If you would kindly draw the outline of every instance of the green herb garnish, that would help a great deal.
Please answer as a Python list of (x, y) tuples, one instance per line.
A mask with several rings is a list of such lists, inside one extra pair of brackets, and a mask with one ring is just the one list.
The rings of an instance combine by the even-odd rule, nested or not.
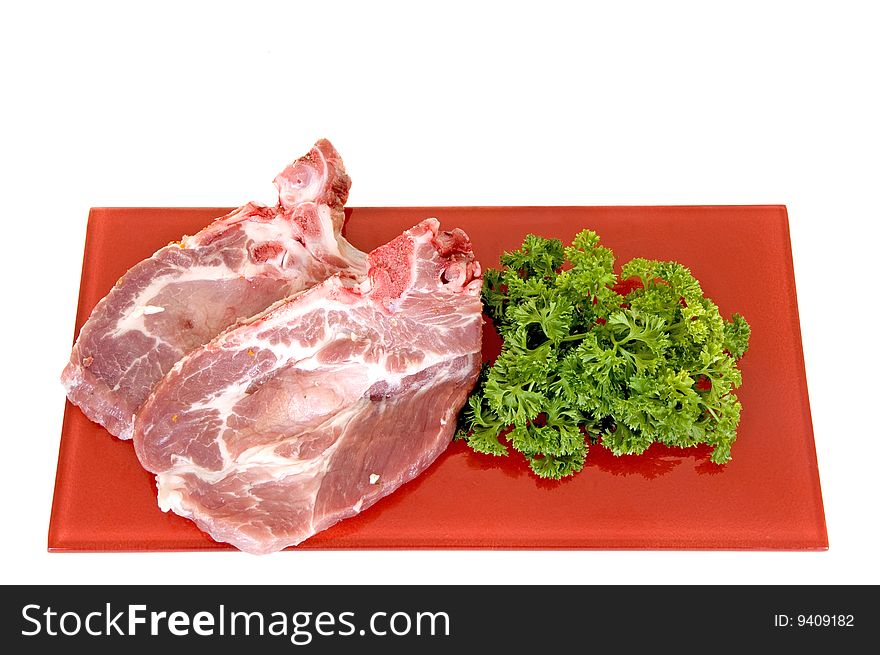
[(505, 342), (495, 364), (486, 365), (461, 417), (459, 433), (476, 452), (505, 456), (511, 447), (524, 455), (537, 476), (558, 479), (582, 470), (590, 443), (600, 443), (617, 455), (642, 453), (654, 442), (683, 447), (706, 443), (712, 447), (711, 461), (720, 464), (729, 461), (742, 406), (732, 391), (742, 383), (736, 363), (748, 347), (750, 327), (738, 313), (726, 322), (688, 269), (678, 263), (635, 259), (622, 266), (618, 284), (612, 251), (600, 245), (598, 235), (588, 229), (578, 234), (569, 248), (559, 240), (527, 235), (521, 249), (502, 255), (503, 270), (488, 269), (484, 275), (483, 304)]

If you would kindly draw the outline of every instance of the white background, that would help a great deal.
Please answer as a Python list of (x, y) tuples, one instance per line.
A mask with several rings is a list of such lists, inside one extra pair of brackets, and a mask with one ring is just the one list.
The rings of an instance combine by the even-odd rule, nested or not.
[[(434, 7), (334, 1), (330, 3), (240, 3), (234, 9), (214, 3), (4, 3), (0, 20), (0, 151), (4, 241), (2, 258), (2, 525), (0, 582), (167, 582), (528, 582), (536, 571), (553, 571), (552, 580), (579, 582), (878, 582), (877, 418), (877, 202), (880, 104), (877, 100), (880, 47), (871, 3), (750, 2), (596, 3), (508, 2), (496, 5), (445, 1)], [(48, 555), (46, 537), (64, 398), (58, 375), (69, 354), (89, 206), (235, 206), (253, 198), (272, 202), (271, 179), (284, 163), (303, 152), (321, 135), (333, 139), (354, 179), (350, 205), (624, 204), (785, 203), (789, 209), (808, 378), (831, 548), (825, 553), (616, 552), (294, 552), (259, 558), (236, 553)]]

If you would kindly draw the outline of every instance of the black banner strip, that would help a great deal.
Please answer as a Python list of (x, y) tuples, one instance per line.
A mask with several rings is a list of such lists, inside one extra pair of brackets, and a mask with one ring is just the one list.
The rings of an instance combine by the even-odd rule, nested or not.
[(551, 653), (562, 648), (590, 649), (610, 641), (628, 653), (638, 647), (674, 647), (677, 653), (703, 651), (719, 646), (855, 646), (880, 632), (875, 587), (811, 586), (725, 587), (703, 586), (491, 586), (204, 586), (84, 587), (34, 586), (4, 588), (0, 617), (3, 644), (52, 651), (83, 645), (91, 653), (117, 653), (128, 645), (141, 644), (162, 648), (162, 652), (184, 652), (227, 644), (268, 653), (314, 652), (341, 653), (365, 648), (386, 653), (449, 653), (453, 648), (490, 646), (492, 651)]

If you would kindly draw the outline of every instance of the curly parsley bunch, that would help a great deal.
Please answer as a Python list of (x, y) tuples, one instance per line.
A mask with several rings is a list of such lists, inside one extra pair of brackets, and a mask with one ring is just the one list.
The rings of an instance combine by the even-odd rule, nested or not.
[(729, 461), (742, 406), (732, 391), (742, 383), (737, 362), (748, 348), (750, 325), (738, 313), (726, 322), (687, 268), (677, 263), (634, 259), (623, 266), (619, 279), (633, 282), (623, 296), (615, 290), (614, 256), (593, 231), (584, 230), (565, 248), (560, 240), (528, 235), (521, 249), (502, 255), (503, 269), (484, 272), (483, 305), (505, 341), (495, 364), (485, 366), (479, 382), (462, 415), (459, 433), (476, 452), (505, 456), (511, 447), (525, 456), (539, 477), (558, 479), (582, 470), (590, 442), (599, 442), (617, 455), (642, 453), (654, 442), (683, 447), (706, 443), (713, 447), (711, 459), (718, 464)]

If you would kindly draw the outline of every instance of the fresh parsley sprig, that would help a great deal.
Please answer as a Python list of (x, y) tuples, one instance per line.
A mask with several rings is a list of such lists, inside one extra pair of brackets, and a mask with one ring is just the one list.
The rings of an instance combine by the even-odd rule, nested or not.
[(687, 268), (675, 262), (635, 259), (622, 266), (620, 280), (629, 282), (623, 290), (614, 271), (615, 257), (593, 231), (584, 230), (565, 248), (561, 241), (529, 234), (520, 249), (501, 256), (502, 270), (489, 269), (484, 273), (483, 306), (504, 339), (501, 353), (493, 364), (486, 366), (461, 418), (459, 434), (477, 452), (505, 456), (511, 447), (524, 455), (537, 476), (558, 479), (582, 470), (590, 443), (600, 443), (616, 455), (641, 454), (654, 442), (684, 447), (705, 443), (713, 447), (711, 460), (720, 464), (729, 461), (742, 406), (733, 391), (742, 381), (736, 364), (748, 347), (750, 325), (737, 313), (727, 322)]

